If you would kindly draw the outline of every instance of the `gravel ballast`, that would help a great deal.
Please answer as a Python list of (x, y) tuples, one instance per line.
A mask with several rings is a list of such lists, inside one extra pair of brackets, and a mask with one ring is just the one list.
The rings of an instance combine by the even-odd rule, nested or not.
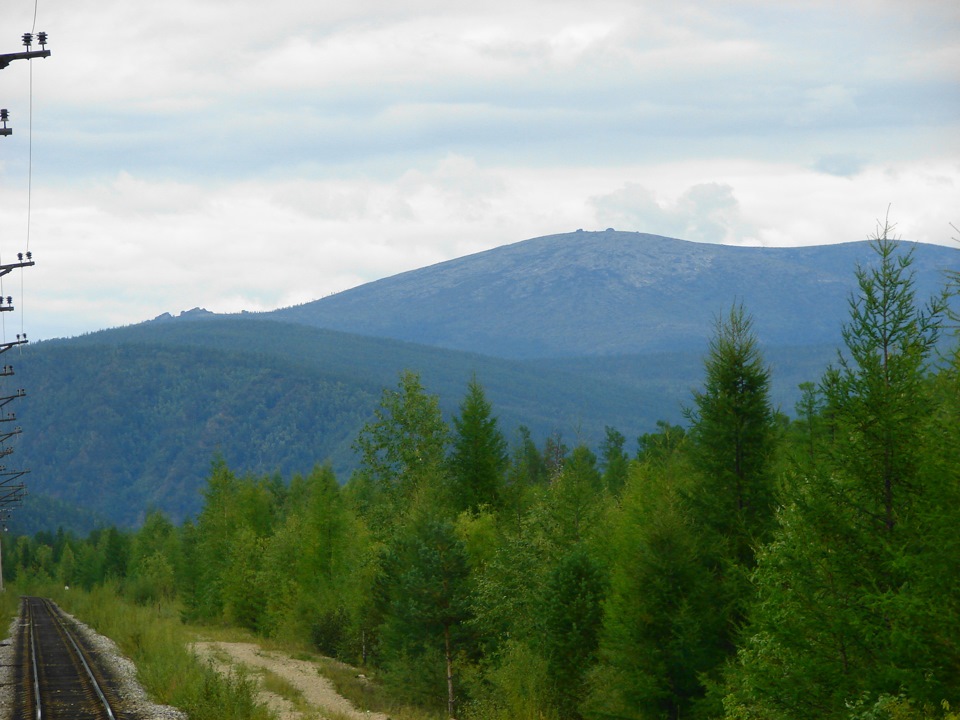
[[(141, 720), (188, 720), (186, 713), (170, 706), (156, 704), (150, 701), (145, 691), (138, 681), (136, 667), (133, 662), (123, 655), (112, 640), (100, 634), (70, 615), (66, 614), (83, 638), (103, 660), (116, 682), (116, 692), (124, 704), (125, 711)], [(15, 642), (20, 626), (20, 618), (16, 617), (8, 628), (7, 639), (0, 643), (0, 718), (11, 718), (14, 708), (14, 690)]]

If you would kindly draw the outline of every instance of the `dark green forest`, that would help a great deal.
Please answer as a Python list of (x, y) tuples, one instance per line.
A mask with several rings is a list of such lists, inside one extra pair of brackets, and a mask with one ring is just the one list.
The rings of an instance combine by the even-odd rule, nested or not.
[[(594, 444), (603, 440), (605, 424), (615, 425), (634, 437), (663, 417), (679, 422), (676, 398), (695, 384), (699, 372), (693, 359), (680, 365), (675, 358), (637, 357), (632, 377), (577, 367), (567, 370), (544, 363), (524, 363), (259, 319), (229, 317), (118, 328), (67, 340), (40, 343), (16, 362), (17, 381), (29, 390), (29, 402), (19, 409), (19, 420), (30, 429), (30, 441), (18, 446), (18, 456), (31, 471), (31, 498), (42, 497), (43, 513), (16, 513), (16, 526), (30, 532), (59, 525), (85, 532), (97, 525), (139, 526), (149, 509), (160, 509), (176, 522), (198, 514), (209, 463), (216, 453), (240, 474), (280, 473), (285, 478), (318, 462), (329, 464), (343, 481), (358, 467), (352, 441), (376, 407), (381, 389), (394, 383), (399, 372), (412, 367), (440, 399), (445, 418), (453, 416), (472, 374), (477, 373), (495, 406), (504, 432), (511, 435), (523, 424), (538, 438), (558, 428)], [(814, 357), (791, 364), (794, 370), (818, 362)], [(83, 517), (71, 509), (87, 509)]]
[(352, 440), (357, 466), (343, 485), (329, 464), (292, 476), (235, 472), (221, 456), (209, 465), (201, 512), (181, 525), (154, 511), (137, 531), (103, 527), (82, 538), (65, 531), (2, 539), (6, 581), (53, 580), (85, 589), (112, 582), (137, 603), (176, 603), (187, 622), (241, 626), (270, 639), (308, 639), (317, 650), (363, 667), (405, 701), (463, 720), (790, 719), (904, 720), (950, 717), (960, 700), (960, 352), (947, 300), (960, 279), (946, 277), (942, 296), (916, 297), (910, 255), (882, 227), (873, 242), (877, 263), (856, 269), (858, 284), (835, 358), (822, 377), (806, 379), (792, 418), (780, 412), (771, 398), (772, 371), (756, 338), (749, 309), (737, 303), (719, 314), (698, 387), (686, 400), (685, 420), (630, 439), (609, 424), (593, 448), (555, 433), (539, 438), (524, 428), (505, 433), (484, 388), (474, 376), (450, 422), (417, 371), (405, 371), (381, 395), (374, 414)]

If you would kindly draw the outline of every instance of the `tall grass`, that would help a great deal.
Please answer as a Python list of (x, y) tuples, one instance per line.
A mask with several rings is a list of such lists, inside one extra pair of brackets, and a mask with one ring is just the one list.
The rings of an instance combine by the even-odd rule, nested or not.
[[(137, 606), (120, 597), (115, 586), (97, 587), (89, 593), (73, 589), (66, 591), (61, 587), (33, 587), (23, 589), (28, 593), (51, 597), (65, 610), (103, 635), (110, 637), (137, 666), (139, 680), (153, 701), (173, 706), (185, 711), (192, 720), (222, 720), (229, 717), (238, 720), (271, 720), (274, 716), (266, 707), (255, 700), (256, 683), (243, 672), (224, 677), (189, 650), (188, 646), (195, 639), (187, 628), (181, 624), (176, 608), (171, 606)], [(8, 598), (4, 597), (0, 606), (6, 611)], [(4, 596), (13, 594), (9, 589)]]
[[(124, 599), (111, 584), (87, 592), (50, 584), (11, 587), (0, 595), (0, 620), (8, 625), (18, 611), (20, 594), (51, 597), (67, 612), (117, 643), (122, 653), (131, 659), (137, 667), (139, 680), (154, 702), (171, 705), (185, 711), (191, 720), (273, 720), (274, 716), (266, 706), (256, 702), (257, 678), (250, 673), (240, 672), (225, 677), (189, 650), (189, 645), (197, 640), (198, 630), (181, 624), (178, 607), (168, 604), (141, 606)], [(396, 720), (445, 720), (445, 713), (413, 707), (396, 701), (378, 681), (358, 676), (357, 668), (310, 653), (304, 645), (292, 646), (268, 640), (267, 647), (317, 662), (319, 672), (333, 682), (335, 689), (361, 711), (384, 712)], [(287, 698), (308, 718), (313, 715), (298, 692), (279, 677), (264, 677), (265, 688)], [(205, 627), (202, 634), (226, 641), (256, 641), (248, 632), (224, 627)], [(326, 713), (335, 720), (338, 715)]]
[(317, 657), (318, 672), (331, 681), (336, 691), (348, 700), (360, 711), (380, 712), (386, 714), (394, 720), (446, 720), (446, 713), (413, 706), (397, 701), (379, 681), (361, 676), (356, 668), (329, 658)]
[(18, 615), (20, 594), (13, 590), (6, 588), (4, 593), (0, 593), (0, 633), (5, 634), (13, 618)]

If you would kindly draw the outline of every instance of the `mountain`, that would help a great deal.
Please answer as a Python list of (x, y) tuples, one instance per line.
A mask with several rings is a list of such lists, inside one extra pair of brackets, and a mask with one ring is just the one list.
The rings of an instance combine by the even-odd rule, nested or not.
[[(357, 464), (351, 447), (364, 422), (370, 420), (384, 388), (395, 388), (401, 370), (419, 371), (428, 392), (438, 395), (447, 418), (455, 413), (474, 374), (485, 387), (507, 437), (512, 438), (523, 423), (540, 443), (552, 432), (560, 432), (569, 445), (581, 441), (597, 447), (608, 424), (632, 438), (652, 429), (657, 419), (681, 420), (671, 389), (659, 385), (660, 372), (650, 372), (651, 383), (594, 377), (578, 368), (568, 370), (331, 331), (241, 315), (144, 324), (32, 345), (16, 364), (16, 381), (29, 391), (17, 413), (25, 434), (17, 448), (17, 462), (32, 470), (27, 479), (31, 495), (41, 494), (121, 525), (137, 525), (150, 508), (159, 508), (178, 521), (197, 512), (212, 458), (220, 454), (237, 473), (278, 474), (285, 478), (328, 461), (343, 481)], [(51, 523), (74, 526), (75, 519), (60, 512)], [(680, 372), (673, 375), (692, 388), (698, 378)], [(643, 359), (637, 358), (637, 375), (645, 375)]]
[[(535, 239), (390, 278), (313, 303), (274, 312), (221, 316), (198, 309), (131, 326), (29, 345), (15, 362), (18, 386), (28, 389), (16, 412), (23, 430), (14, 459), (29, 470), (30, 511), (14, 515), (22, 530), (87, 527), (101, 521), (136, 526), (153, 507), (180, 521), (198, 511), (211, 460), (219, 454), (238, 473), (291, 475), (327, 461), (344, 481), (357, 463), (351, 446), (364, 422), (370, 419), (384, 388), (395, 388), (400, 371), (416, 370), (449, 419), (457, 410), (472, 375), (482, 383), (509, 440), (524, 424), (538, 443), (558, 431), (569, 446), (581, 441), (596, 449), (609, 425), (626, 435), (631, 453), (638, 435), (653, 430), (657, 420), (682, 422), (682, 408), (702, 381), (702, 362), (717, 316), (741, 298), (755, 317), (765, 357), (773, 371), (773, 401), (787, 413), (793, 409), (799, 382), (818, 379), (835, 354), (857, 263), (872, 261), (867, 244), (778, 250), (709, 246), (636, 233), (579, 233)], [(956, 249), (914, 245), (920, 298), (942, 285), (942, 269), (959, 269)], [(327, 323), (357, 332), (318, 327)]]
[[(699, 349), (711, 334), (715, 317), (740, 301), (754, 317), (758, 338), (767, 345), (816, 345), (839, 342), (841, 325), (848, 315), (848, 297), (856, 285), (854, 268), (874, 262), (869, 242), (795, 248), (738, 247), (696, 243), (653, 235), (609, 230), (605, 232), (577, 232), (532, 239), (390, 277), (305, 304), (268, 313), (269, 318), (313, 326), (517, 359), (613, 355)], [(928, 296), (942, 287), (944, 268), (960, 269), (960, 251), (948, 247), (903, 243), (913, 248), (919, 298)]]

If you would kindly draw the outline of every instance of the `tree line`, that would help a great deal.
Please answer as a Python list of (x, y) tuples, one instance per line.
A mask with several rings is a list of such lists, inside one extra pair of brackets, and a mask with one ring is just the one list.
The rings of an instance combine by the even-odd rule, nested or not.
[(882, 225), (874, 238), (877, 266), (859, 269), (838, 359), (817, 382), (805, 383), (793, 420), (770, 405), (770, 373), (745, 308), (736, 304), (719, 318), (704, 364), (704, 384), (691, 398), (685, 427), (662, 423), (628, 451), (626, 437), (611, 427), (596, 450), (554, 434), (537, 444), (525, 429), (506, 439), (477, 378), (471, 379), (457, 414), (448, 423), (416, 372), (403, 372), (354, 442), (360, 467), (343, 486), (324, 465), (286, 481), (275, 475), (237, 477), (221, 459), (212, 464), (200, 514), (179, 526), (153, 512), (138, 531), (98, 530), (83, 540), (63, 533), (21, 537), (3, 547), (7, 579), (51, 578), (88, 588), (111, 578), (139, 603), (177, 602), (186, 621), (240, 625), (267, 637), (307, 642), (320, 651), (372, 669), (400, 698), (455, 717), (482, 720), (845, 718), (849, 719), (954, 717), (949, 704), (960, 702), (960, 392), (960, 348), (942, 338), (956, 318), (948, 306), (948, 290), (927, 302), (915, 296), (910, 256)]

